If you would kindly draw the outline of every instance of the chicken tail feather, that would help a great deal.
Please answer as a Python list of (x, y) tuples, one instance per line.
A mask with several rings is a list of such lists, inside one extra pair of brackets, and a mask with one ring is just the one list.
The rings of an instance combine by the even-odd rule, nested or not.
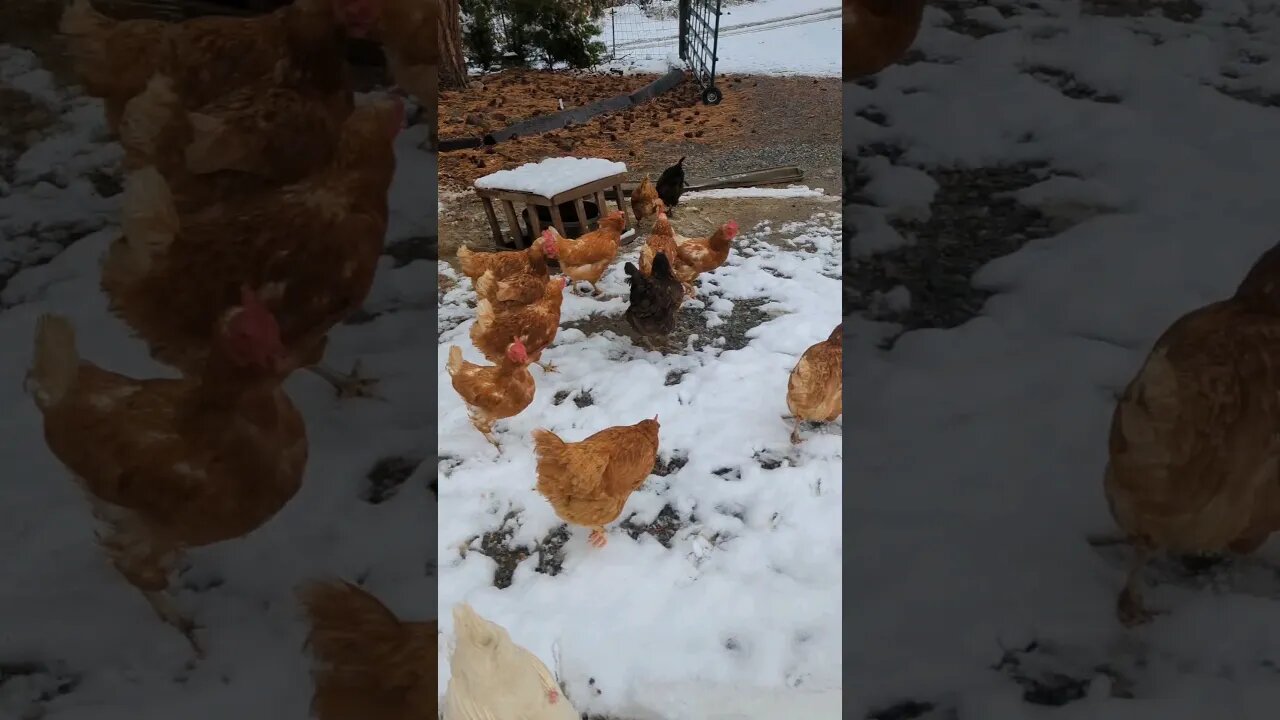
[(75, 0), (72, 4), (66, 8), (59, 21), (59, 32), (69, 39), (68, 48), (70, 56), (74, 60), (77, 71), (87, 77), (83, 79), (95, 79), (102, 68), (109, 67), (107, 41), (109, 32), (116, 22), (95, 10), (89, 0)]
[(175, 90), (173, 81), (166, 76), (157, 73), (149, 80), (145, 90), (126, 104), (119, 129), (120, 142), (123, 147), (150, 163), (156, 160), (158, 153), (157, 144), (165, 129), (181, 106), (181, 100)]
[(90, 0), (74, 0), (62, 14), (59, 25), (59, 32), (67, 35), (80, 37), (92, 35), (109, 28), (114, 24), (112, 20), (94, 9)]
[(370, 674), (386, 664), (378, 662), (377, 648), (402, 644), (398, 639), (405, 635), (401, 621), (376, 598), (356, 585), (345, 582), (312, 582), (300, 588), (297, 594), (306, 611), (311, 627), (306, 641), (321, 668), (337, 672), (355, 674)]
[(455, 345), (450, 347), (447, 365), (447, 372), (452, 377), (461, 369), (464, 361), (462, 351), (460, 347)]
[(155, 167), (148, 167), (130, 173), (126, 180), (122, 204), (123, 208), (122, 225), (136, 271), (140, 273), (150, 268), (156, 258), (167, 250), (179, 232), (180, 223), (169, 185)]
[(38, 407), (43, 410), (58, 405), (70, 392), (77, 377), (80, 360), (77, 349), (74, 328), (65, 317), (52, 314), (44, 314), (37, 320), (32, 365), (27, 374), (26, 381), (27, 391), (32, 394)]
[(497, 282), (492, 271), (486, 270), (475, 282), (475, 288), (478, 296), (485, 298), (496, 297)]
[(557, 434), (545, 429), (534, 429), (531, 434), (533, 441), (539, 478), (564, 474), (568, 470), (564, 455), (569, 447)]

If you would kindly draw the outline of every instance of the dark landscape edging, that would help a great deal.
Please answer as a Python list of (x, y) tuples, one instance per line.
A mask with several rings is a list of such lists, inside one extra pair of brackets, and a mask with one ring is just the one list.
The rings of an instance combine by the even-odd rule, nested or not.
[(480, 137), (442, 139), (439, 143), (439, 152), (476, 148), (485, 145), (492, 145), (524, 135), (536, 135), (585, 122), (591, 118), (604, 113), (617, 111), (645, 102), (673, 88), (685, 79), (685, 71), (681, 68), (672, 68), (669, 72), (634, 92), (597, 101), (590, 104), (524, 120)]

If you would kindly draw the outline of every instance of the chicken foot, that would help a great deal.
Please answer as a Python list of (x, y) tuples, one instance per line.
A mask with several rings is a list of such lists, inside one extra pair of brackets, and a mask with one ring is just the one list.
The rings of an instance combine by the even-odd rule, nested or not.
[(592, 547), (601, 548), (605, 547), (607, 543), (607, 534), (602, 526), (592, 527), (589, 535), (588, 542)]
[(799, 418), (793, 418), (793, 426), (790, 438), (790, 442), (794, 445), (800, 444), (803, 440), (800, 436), (800, 431), (803, 421)]
[(127, 581), (141, 592), (161, 620), (181, 632), (198, 658), (204, 658), (204, 649), (195, 634), (200, 627), (191, 618), (179, 611), (169, 590), (169, 579), (180, 556), (180, 549), (154, 535), (127, 513), (119, 513), (106, 504), (95, 499), (94, 506), (95, 515), (106, 522), (107, 528), (96, 533), (97, 538), (113, 565)]
[(308, 370), (322, 378), (334, 387), (339, 397), (343, 399), (358, 397), (374, 399), (383, 399), (374, 389), (379, 385), (379, 378), (368, 377), (363, 374), (362, 362), (357, 359), (350, 372), (345, 374), (334, 370), (323, 364), (319, 364), (308, 367)]
[(1148, 544), (1141, 542), (1133, 542), (1134, 553), (1125, 585), (1118, 597), (1116, 607), (1117, 616), (1122, 625), (1129, 628), (1145, 624), (1165, 612), (1149, 609), (1144, 605), (1140, 590), (1142, 571), (1155, 553)]
[(187, 640), (191, 646), (197, 658), (204, 658), (205, 654), (204, 648), (196, 636), (196, 631), (202, 628), (190, 618), (183, 614), (177, 609), (172, 596), (168, 591), (149, 591), (144, 590), (143, 595), (161, 620), (178, 630)]

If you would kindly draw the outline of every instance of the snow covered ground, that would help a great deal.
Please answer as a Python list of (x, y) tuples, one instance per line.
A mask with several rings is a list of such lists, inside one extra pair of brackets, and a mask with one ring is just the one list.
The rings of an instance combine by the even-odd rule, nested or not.
[(1094, 551), (1084, 538), (1114, 528), (1101, 491), (1107, 431), (1115, 393), (1130, 380), (1157, 336), (1176, 316), (1230, 294), (1256, 257), (1279, 239), (1280, 215), (1280, 4), (1274, 0), (1213, 0), (1167, 4), (1171, 14), (1198, 6), (1202, 14), (1102, 17), (1073, 0), (1001, 1), (988, 8), (962, 1), (929, 8), (917, 46), (925, 61), (887, 69), (871, 83), (845, 86), (846, 148), (864, 147), (862, 169), (872, 177), (860, 203), (846, 208), (852, 256), (943, 285), (938, 269), (904, 267), (916, 235), (930, 231), (950, 258), (973, 250), (931, 224), (930, 201), (956, 191), (941, 168), (960, 168), (975, 178), (997, 166), (1034, 167), (1028, 188), (999, 199), (968, 190), (973, 216), (994, 222), (1012, 200), (1053, 217), (1062, 227), (979, 269), (971, 282), (992, 295), (978, 317), (956, 328), (909, 331), (887, 351), (878, 346), (898, 327), (851, 316), (846, 333), (846, 476), (852, 483), (845, 560), (850, 594), (846, 653), (850, 716), (943, 719), (1181, 720), (1274, 718), (1280, 702), (1280, 545), (1273, 541), (1249, 561), (1231, 562), (1195, 576), (1171, 563), (1149, 572), (1151, 604), (1172, 611), (1148, 627), (1126, 632), (1114, 620), (1114, 600), (1124, 578), (1124, 553)]
[[(625, 251), (600, 284), (608, 299), (566, 296), (558, 338), (544, 355), (559, 371), (549, 375), (534, 367), (538, 394), (523, 413), (498, 425), (501, 453), (473, 429), (444, 369), (450, 345), (459, 345), (468, 361), (485, 362), (469, 340), (475, 298), (470, 282), (442, 264), (442, 272), (458, 281), (441, 300), (437, 367), (440, 380), (440, 608), (465, 600), (557, 670), (578, 710), (634, 720), (689, 720), (809, 717), (815, 720), (840, 717), (840, 583), (841, 425), (808, 433), (800, 447), (790, 445), (785, 396), (788, 375), (799, 354), (839, 323), (840, 215), (823, 211), (805, 222), (745, 227), (726, 266), (702, 278), (699, 299), (686, 305), (682, 322), (700, 327), (683, 349), (666, 355), (642, 349), (624, 334), (627, 287), (622, 262), (636, 260), (637, 250)], [(658, 414), (661, 423), (659, 468), (629, 500), (604, 549), (588, 547), (585, 529), (564, 526), (537, 491), (530, 430), (544, 426), (573, 441), (611, 425), (631, 424)], [(441, 642), (440, 692), (447, 686), (449, 642)], [(441, 637), (451, 637), (451, 619), (443, 613)]]
[[(724, 2), (720, 19), (717, 73), (730, 73), (837, 76), (841, 73), (841, 4), (835, 0), (751, 0), (737, 3)], [(614, 65), (642, 72), (663, 72), (672, 64), (683, 65), (677, 56), (679, 26), (674, 1), (650, 3), (647, 13), (637, 4), (621, 6), (606, 13), (598, 39), (616, 53)]]
[[(306, 717), (311, 687), (302, 643), (305, 629), (292, 589), (303, 580), (334, 577), (361, 581), (402, 617), (418, 619), (433, 613), (435, 585), (427, 570), (436, 512), (428, 463), (413, 471), (429, 451), (435, 420), (431, 381), (422, 371), (434, 355), (434, 341), (420, 329), (431, 326), (434, 310), (434, 264), (419, 261), (397, 267), (386, 257), (367, 308), (375, 319), (340, 328), (331, 335), (330, 358), (339, 368), (362, 356), (369, 371), (382, 377), (388, 402), (335, 400), (329, 387), (304, 373), (290, 380), (287, 388), (307, 420), (311, 459), (303, 488), (278, 516), (250, 536), (189, 553), (190, 569), (178, 582), (178, 600), (203, 626), (209, 657), (193, 666), (184, 639), (156, 619), (142, 597), (109, 567), (95, 542), (88, 504), (44, 445), (39, 416), (22, 387), (36, 315), (53, 310), (73, 319), (84, 358), (114, 370), (142, 377), (168, 375), (107, 311), (98, 286), (98, 258), (117, 232), (119, 148), (106, 142), (100, 103), (58, 89), (29, 53), (0, 46), (0, 85), (29, 92), (61, 120), (21, 157), (0, 156), (0, 235), (0, 276), (8, 279), (0, 295), (0, 333), (7, 349), (0, 357), (0, 462), (10, 470), (0, 488), (0, 638), (0, 717), (57, 720), (226, 720), (274, 720)], [(416, 148), (425, 133), (419, 126), (402, 134), (389, 242), (412, 238), (434, 228), (434, 164)]]

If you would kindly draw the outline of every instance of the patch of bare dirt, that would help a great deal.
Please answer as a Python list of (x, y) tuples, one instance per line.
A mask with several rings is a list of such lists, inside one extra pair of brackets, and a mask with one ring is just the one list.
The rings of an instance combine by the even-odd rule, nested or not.
[[(522, 137), (482, 148), (441, 153), (439, 170), (442, 189), (466, 190), (477, 177), (549, 157), (569, 155), (606, 158), (626, 163), (637, 180), (643, 174), (655, 175), (683, 156), (688, 156), (686, 171), (690, 177), (726, 174), (786, 163), (789, 158), (806, 170), (821, 165), (838, 168), (841, 137), (841, 100), (839, 79), (726, 75), (716, 81), (723, 91), (723, 101), (714, 107), (702, 104), (698, 84), (688, 81), (648, 102), (616, 112), (600, 115), (585, 123), (539, 135)], [(816, 163), (810, 160), (813, 148), (829, 148), (831, 157)], [(441, 98), (441, 119), (453, 112)], [(801, 152), (778, 152), (779, 148), (802, 147)]]
[(501, 129), (517, 122), (560, 111), (561, 101), (565, 109), (580, 107), (605, 99), (633, 92), (652, 82), (657, 76), (653, 74), (622, 75), (618, 74), (574, 71), (546, 71), (526, 69), (511, 69), (478, 78), (471, 89), (460, 91), (441, 91), (439, 99), (439, 135), (446, 139), (477, 136)]

